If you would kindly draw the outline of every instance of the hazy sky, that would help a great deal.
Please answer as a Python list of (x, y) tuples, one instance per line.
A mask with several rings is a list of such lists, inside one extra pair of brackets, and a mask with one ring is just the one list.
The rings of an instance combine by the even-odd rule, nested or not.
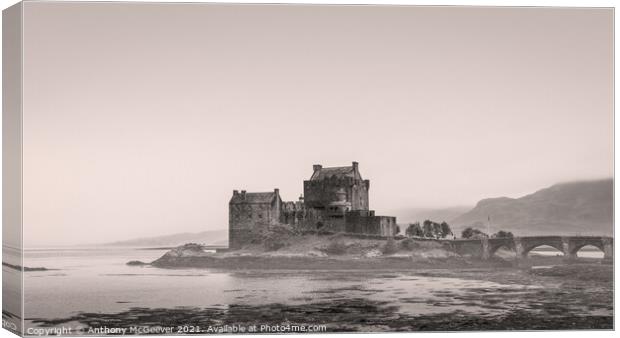
[(436, 207), (475, 204), (479, 199), (500, 196), (520, 196), (561, 181), (613, 176), (612, 73), (612, 9), (321, 6), (87, 3), (25, 3), (24, 142), (24, 220), (25, 246), (111, 241), (136, 237), (227, 228), (228, 202), (233, 190), (269, 191), (278, 186), (284, 199), (296, 199), (303, 190), (302, 181), (311, 176), (313, 163), (339, 167), (358, 160), (363, 177), (371, 180), (370, 207), (378, 211), (409, 207)]

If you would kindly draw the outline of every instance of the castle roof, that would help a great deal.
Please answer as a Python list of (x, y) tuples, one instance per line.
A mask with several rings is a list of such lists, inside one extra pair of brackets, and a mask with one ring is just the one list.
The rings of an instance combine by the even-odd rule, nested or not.
[(230, 201), (231, 204), (267, 204), (272, 203), (274, 199), (278, 195), (274, 192), (242, 192), (240, 193), (234, 193)]
[(326, 179), (335, 176), (339, 178), (345, 177), (349, 177), (361, 179), (361, 175), (357, 172), (353, 166), (346, 166), (342, 167), (331, 167), (316, 169), (310, 179), (313, 181)]

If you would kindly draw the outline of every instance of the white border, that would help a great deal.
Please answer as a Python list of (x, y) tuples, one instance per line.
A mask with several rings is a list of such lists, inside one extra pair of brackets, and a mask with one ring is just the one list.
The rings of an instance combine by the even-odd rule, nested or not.
[[(452, 6), (496, 6), (507, 7), (522, 6), (545, 7), (549, 6), (568, 7), (599, 7), (616, 8), (616, 2), (609, 0), (591, 0), (587, 1), (579, 0), (568, 1), (564, 0), (539, 0), (535, 1), (513, 0), (494, 1), (490, 0), (441, 0), (437, 1), (425, 0), (408, 1), (404, 0), (342, 0), (338, 1), (328, 0), (301, 1), (297, 0), (281, 1), (251, 0), (239, 1), (222, 0), (220, 1), (204, 1), (208, 3), (250, 3), (259, 4), (263, 3), (316, 4), (344, 4), (357, 5), (361, 4), (392, 5)], [(479, 332), (458, 333), (458, 337), (472, 338), (483, 335), (488, 337), (498, 335), (510, 337), (525, 337), (532, 338), (545, 337), (580, 338), (585, 335), (592, 337), (609, 337), (616, 333), (611, 331), (581, 331), (503, 332), (478, 331)], [(178, 3), (199, 2), (201, 1), (185, 1), (171, 0), (165, 1), (136, 0), (132, 2), (159, 2)], [(426, 332), (414, 334), (425, 335), (432, 335), (436, 337), (444, 337), (453, 336), (454, 333), (431, 333)], [(614, 26), (614, 66), (618, 62), (618, 57), (615, 53), (615, 47), (618, 35), (618, 27)], [(14, 0), (0, 0), (3, 9), (19, 2)], [(345, 334), (313, 334), (312, 337), (333, 337), (341, 336)], [(14, 337), (14, 335), (5, 330), (0, 330), (0, 337)], [(404, 337), (412, 333), (391, 333), (388, 337)], [(617, 260), (614, 264), (614, 281), (618, 280)], [(618, 70), (614, 67), (614, 103), (617, 96), (615, 89), (615, 80)], [(82, 2), (127, 2), (113, 0), (109, 1), (86, 0)], [(618, 199), (614, 199), (614, 215), (620, 204)], [(365, 334), (365, 336), (374, 337), (380, 335), (386, 337), (386, 334), (373, 334)], [(614, 291), (614, 303), (618, 305), (618, 294)], [(614, 138), (614, 160), (618, 141)], [(618, 127), (619, 123), (614, 117), (614, 132)], [(614, 326), (618, 328), (618, 321), (617, 316), (614, 321)], [(276, 335), (261, 335), (261, 337), (276, 337)], [(618, 175), (614, 164), (614, 178)], [(614, 179), (614, 192), (617, 183)], [(0, 26), (0, 37), (1, 35), (1, 24)], [(1, 127), (0, 129), (0, 140), (1, 138)]]

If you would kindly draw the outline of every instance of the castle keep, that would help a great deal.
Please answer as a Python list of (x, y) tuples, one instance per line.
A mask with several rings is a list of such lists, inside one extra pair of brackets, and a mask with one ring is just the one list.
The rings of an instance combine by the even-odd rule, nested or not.
[(359, 171), (359, 166), (357, 162), (353, 162), (351, 166), (324, 168), (320, 165), (313, 165), (313, 173), (309, 180), (304, 181), (303, 190), (303, 196), (297, 201), (282, 201), (278, 188), (271, 192), (250, 192), (233, 190), (233, 195), (229, 203), (229, 247), (238, 248), (249, 242), (262, 230), (272, 225), (283, 224), (288, 224), (303, 230), (319, 230), (384, 236), (391, 237), (397, 233), (396, 217), (386, 216), (376, 216), (374, 211), (369, 209), (369, 195), (370, 181), (363, 179)]

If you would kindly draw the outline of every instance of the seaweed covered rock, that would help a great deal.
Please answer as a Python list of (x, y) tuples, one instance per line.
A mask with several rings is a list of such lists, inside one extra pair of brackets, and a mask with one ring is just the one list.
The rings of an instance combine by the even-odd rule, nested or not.
[(165, 255), (173, 257), (178, 257), (195, 256), (200, 255), (205, 253), (204, 246), (194, 243), (188, 243), (172, 249), (167, 253)]
[(203, 257), (212, 255), (212, 253), (206, 252), (203, 245), (198, 244), (194, 243), (188, 243), (172, 249), (166, 253), (161, 257), (150, 264), (153, 266), (159, 267), (176, 265), (188, 259), (193, 259), (197, 257)]
[(149, 263), (147, 263), (137, 260), (133, 260), (128, 262), (127, 261), (126, 265), (131, 266), (142, 266), (149, 265)]

